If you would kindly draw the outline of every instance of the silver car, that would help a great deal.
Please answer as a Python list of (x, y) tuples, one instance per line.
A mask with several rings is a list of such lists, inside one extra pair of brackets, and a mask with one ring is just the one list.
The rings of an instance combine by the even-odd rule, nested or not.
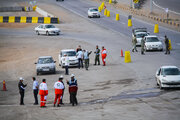
[(51, 56), (41, 56), (43, 57), (39, 57), (37, 63), (35, 63), (36, 65), (36, 72), (38, 76), (40, 73), (54, 73), (55, 75), (56, 71), (56, 64), (55, 66), (56, 60), (55, 62)]
[(100, 18), (100, 13), (97, 8), (89, 8), (88, 11), (88, 16), (89, 18), (96, 17)]

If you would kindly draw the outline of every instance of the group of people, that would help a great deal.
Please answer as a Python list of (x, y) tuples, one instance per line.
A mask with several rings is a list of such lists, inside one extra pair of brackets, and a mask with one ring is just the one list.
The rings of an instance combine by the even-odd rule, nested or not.
[[(78, 61), (78, 67), (79, 69), (84, 67), (85, 66), (85, 69), (88, 70), (89, 66), (89, 61), (90, 63), (89, 56), (92, 52), (93, 51), (82, 50), (80, 44), (76, 50), (77, 56), (76, 54)], [(97, 65), (97, 62), (99, 66), (100, 64), (100, 54), (101, 54), (103, 65), (104, 67), (106, 64), (106, 60), (107, 52), (105, 48), (103, 47), (105, 46), (102, 46), (102, 50), (101, 52), (98, 46), (98, 45), (96, 45), (96, 50), (94, 51), (95, 55), (95, 61), (94, 65)], [(65, 53), (64, 58), (65, 56), (65, 74), (68, 75), (69, 73), (69, 69), (68, 71), (69, 65), (69, 59), (67, 55)], [(85, 65), (84, 66), (83, 64), (83, 60), (84, 62)]]
[[(170, 54), (170, 51), (169, 40), (165, 34), (164, 38), (165, 37), (164, 41), (166, 50), (165, 54)], [(134, 51), (138, 52), (136, 46), (137, 42), (136, 35), (134, 35), (134, 37), (132, 39), (133, 49), (132, 47), (132, 52), (134, 52)], [(144, 37), (146, 36), (142, 36), (141, 45), (141, 54), (144, 55), (145, 49), (144, 50), (145, 45), (145, 41)]]
[[(39, 86), (38, 82), (35, 77), (32, 77), (33, 83), (33, 90), (34, 98), (35, 100), (34, 105), (38, 105), (38, 92), (40, 96), (40, 107), (44, 108), (45, 106), (46, 108), (46, 102), (48, 93), (48, 89), (46, 81), (46, 79), (42, 79), (42, 82)], [(56, 107), (56, 103), (57, 103), (57, 107), (60, 107), (60, 104), (64, 105), (63, 104), (63, 98), (65, 87), (63, 80), (64, 79), (62, 75), (61, 75), (58, 80), (54, 85), (55, 96), (54, 103), (54, 107)], [(77, 99), (76, 97), (78, 89), (77, 79), (76, 81), (75, 77), (73, 73), (71, 76), (71, 79), (66, 81), (69, 86), (70, 101), (70, 105), (71, 104), (73, 105), (71, 106), (78, 105)], [(19, 88), (19, 92), (21, 97), (20, 98), (20, 105), (24, 105), (24, 98), (25, 88), (27, 85), (28, 84), (24, 84), (23, 81), (24, 79), (21, 77), (20, 77), (18, 86)], [(57, 101), (58, 99), (58, 103)]]

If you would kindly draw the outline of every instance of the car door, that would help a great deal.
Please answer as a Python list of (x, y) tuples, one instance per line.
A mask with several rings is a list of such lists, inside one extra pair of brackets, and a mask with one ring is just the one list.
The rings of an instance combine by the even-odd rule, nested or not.
[(44, 34), (43, 31), (43, 25), (40, 25), (39, 28), (39, 32), (40, 34)]

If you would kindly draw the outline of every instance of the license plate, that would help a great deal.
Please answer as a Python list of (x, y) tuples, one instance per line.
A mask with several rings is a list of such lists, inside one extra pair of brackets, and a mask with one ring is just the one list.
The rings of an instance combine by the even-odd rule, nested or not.
[(43, 69), (43, 71), (49, 71), (49, 69)]

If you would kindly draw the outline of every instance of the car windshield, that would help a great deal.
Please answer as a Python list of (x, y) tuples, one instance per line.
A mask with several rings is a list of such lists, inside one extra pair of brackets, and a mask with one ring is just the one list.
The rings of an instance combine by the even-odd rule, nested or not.
[(45, 25), (46, 28), (55, 28), (55, 26), (53, 25)]
[(76, 56), (76, 52), (74, 51), (66, 51), (68, 52), (63, 52), (62, 55), (63, 57), (66, 53), (67, 56)]
[(142, 33), (140, 34), (136, 34), (137, 39), (138, 38), (142, 38), (143, 36), (147, 36), (147, 33)]
[(90, 12), (97, 12), (99, 10), (97, 9), (90, 9)]
[(148, 37), (146, 40), (146, 42), (159, 42), (158, 38), (156, 37)]
[(39, 58), (38, 63), (39, 64), (44, 64), (53, 63), (54, 62), (52, 58)]
[(178, 68), (164, 68), (163, 71), (163, 75), (180, 75), (180, 72)]

